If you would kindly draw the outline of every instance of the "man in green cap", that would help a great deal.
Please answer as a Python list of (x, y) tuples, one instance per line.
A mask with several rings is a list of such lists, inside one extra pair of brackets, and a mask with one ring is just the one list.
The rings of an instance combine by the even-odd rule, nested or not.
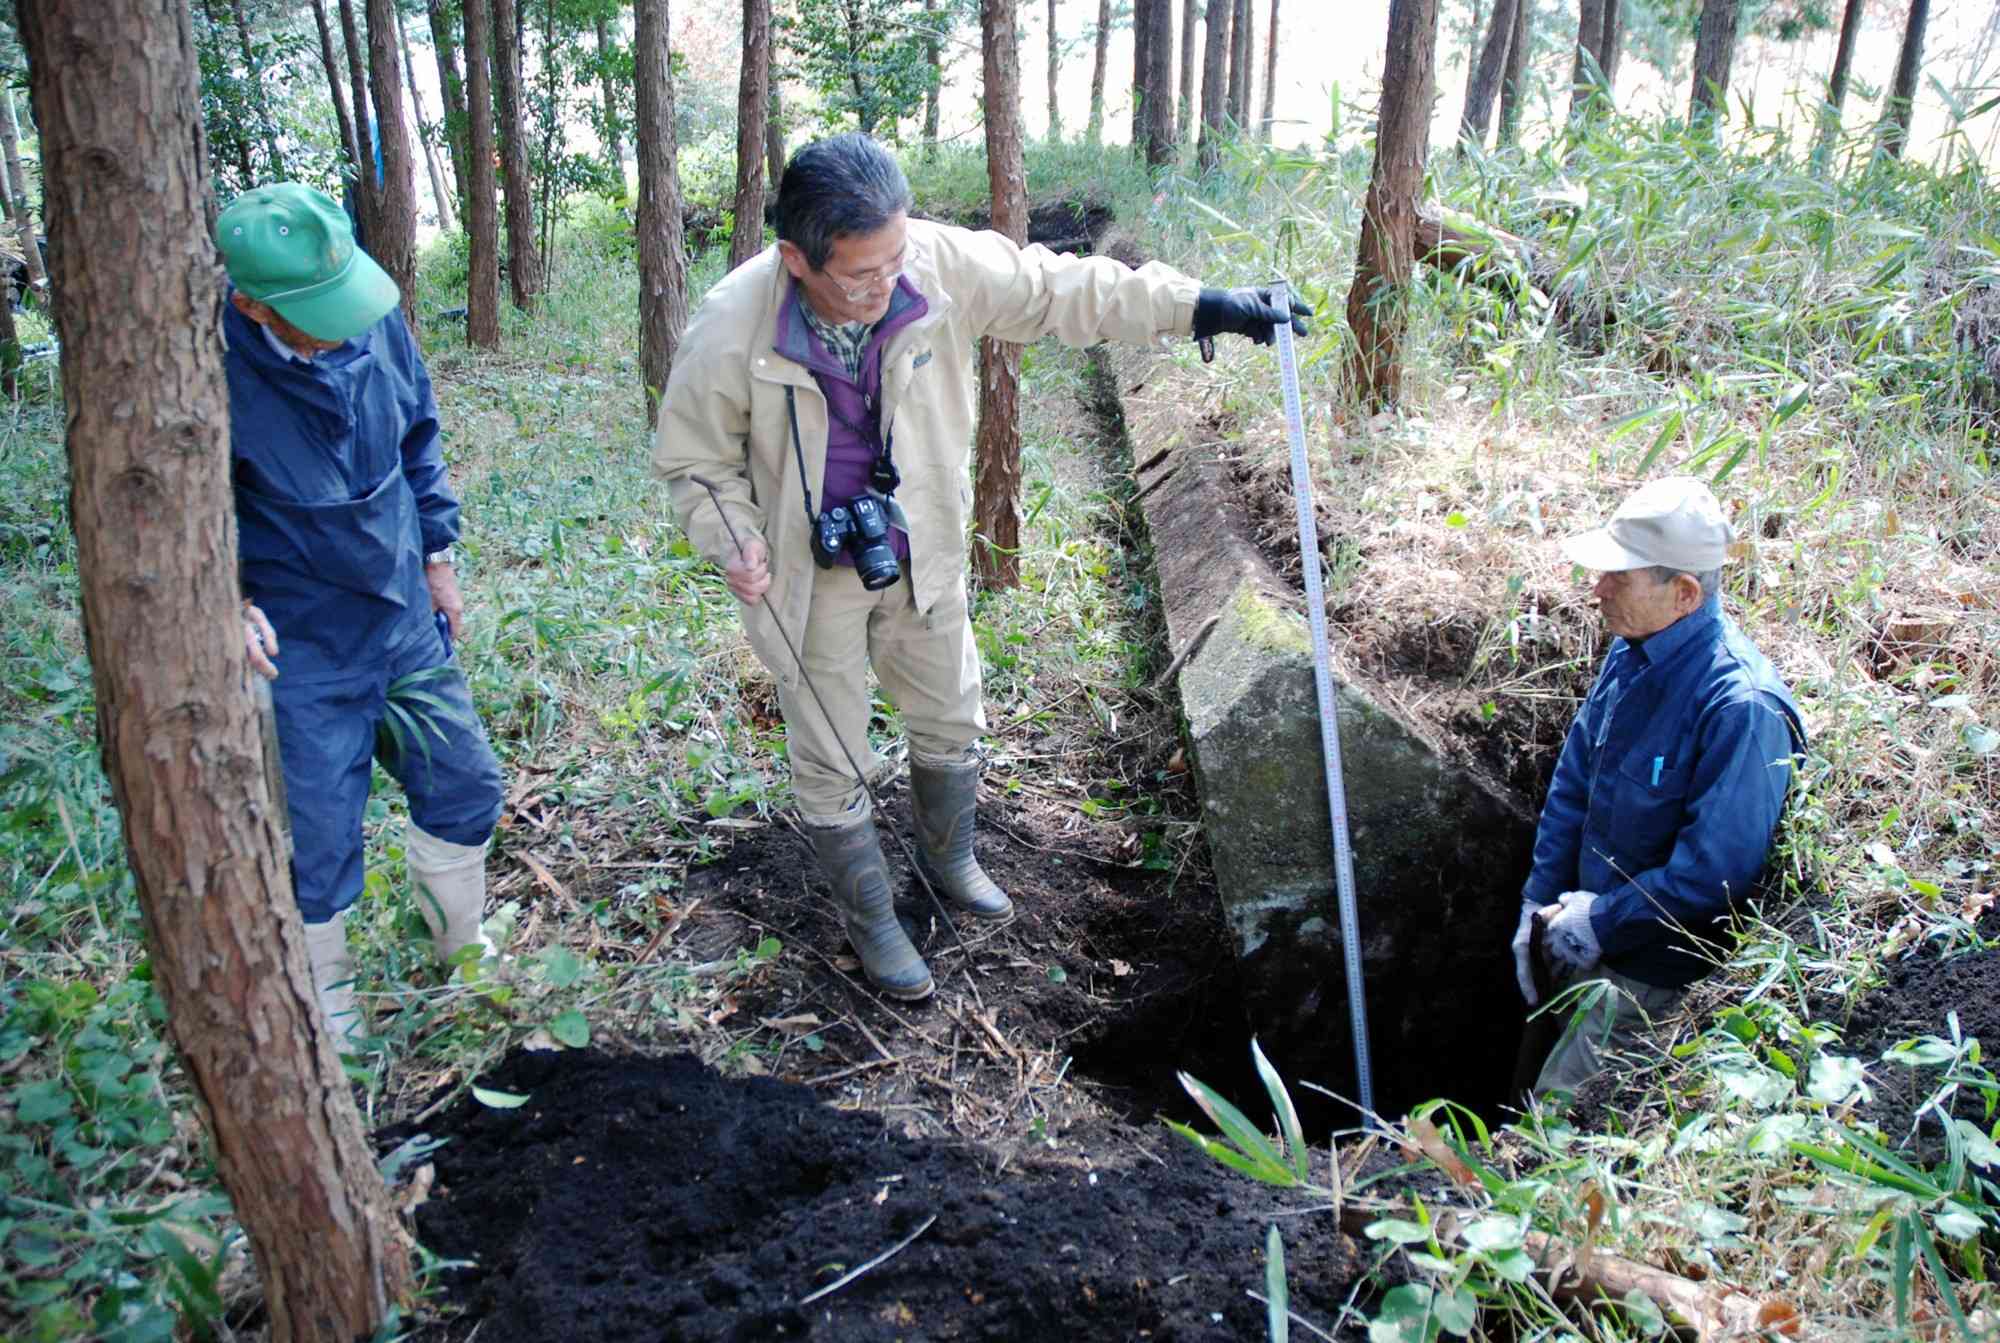
[(218, 219), (217, 238), (231, 284), (224, 325), (247, 652), (272, 691), (293, 843), (293, 879), (322, 1013), (344, 1043), (359, 1031), (343, 917), (363, 887), (363, 815), (393, 682), (418, 690), (405, 712), (419, 720), (419, 732), (389, 730), (380, 759), (406, 790), (410, 815), (404, 854), (441, 959), (492, 953), (479, 925), (485, 897), (484, 854), (503, 801), (499, 770), (450, 649), (464, 612), (452, 563), (460, 509), (446, 479), (431, 384), (390, 277), (355, 244), (348, 217), (334, 200), (300, 183), (255, 188), (234, 200)]

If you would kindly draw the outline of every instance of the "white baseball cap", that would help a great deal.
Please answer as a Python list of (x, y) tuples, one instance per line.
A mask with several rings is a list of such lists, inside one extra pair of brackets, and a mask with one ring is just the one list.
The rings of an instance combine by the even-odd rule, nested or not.
[(1561, 543), (1564, 554), (1575, 564), (1596, 571), (1621, 571), (1659, 565), (1693, 574), (1721, 568), (1734, 534), (1709, 486), (1695, 477), (1667, 477), (1644, 484), (1621, 504), (1607, 525), (1565, 538)]

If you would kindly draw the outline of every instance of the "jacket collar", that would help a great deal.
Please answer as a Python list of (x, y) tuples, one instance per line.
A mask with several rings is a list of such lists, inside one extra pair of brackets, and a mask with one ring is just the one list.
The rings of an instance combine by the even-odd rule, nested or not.
[[(816, 364), (799, 359), (785, 346), (787, 307), (794, 285), (774, 244), (756, 264), (768, 264), (771, 275), (765, 303), (764, 329), (771, 333), (771, 347), (781, 358), (768, 366), (750, 360), (752, 376), (763, 380), (809, 387)], [(913, 295), (927, 304), (927, 310), (894, 333), (898, 337), (939, 323), (955, 305), (940, 273), (932, 241), (937, 225), (926, 220), (909, 220), (908, 255), (898, 295), (907, 283)], [(803, 331), (803, 317), (790, 314)], [(886, 324), (898, 310), (892, 305), (891, 314), (883, 319)]]
[(1658, 665), (1668, 662), (1699, 642), (1706, 642), (1714, 637), (1723, 621), (1719, 593), (1709, 597), (1693, 612), (1643, 640), (1635, 641), (1620, 639), (1617, 643), (1629, 649), (1646, 665)]

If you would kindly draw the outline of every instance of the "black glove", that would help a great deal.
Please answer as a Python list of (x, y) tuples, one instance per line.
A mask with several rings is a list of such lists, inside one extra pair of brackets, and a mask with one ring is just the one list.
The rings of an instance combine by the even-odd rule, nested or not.
[[(1192, 335), (1197, 342), (1210, 341), (1217, 334), (1235, 334), (1245, 336), (1261, 346), (1271, 344), (1275, 337), (1275, 324), (1288, 316), (1277, 307), (1270, 287), (1250, 288), (1230, 289), (1202, 288), (1195, 306)], [(1290, 303), (1292, 328), (1299, 335), (1308, 334), (1304, 318), (1313, 316), (1313, 309), (1293, 298)]]

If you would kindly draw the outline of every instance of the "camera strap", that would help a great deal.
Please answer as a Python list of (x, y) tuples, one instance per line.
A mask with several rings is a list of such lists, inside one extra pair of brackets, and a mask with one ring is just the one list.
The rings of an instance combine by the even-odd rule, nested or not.
[(795, 389), (787, 383), (785, 390), (788, 414), (795, 455), (800, 472), (800, 481), (803, 497), (806, 522), (809, 534), (816, 523), (817, 517), (807, 479), (807, 470), (803, 452), (796, 408)]

